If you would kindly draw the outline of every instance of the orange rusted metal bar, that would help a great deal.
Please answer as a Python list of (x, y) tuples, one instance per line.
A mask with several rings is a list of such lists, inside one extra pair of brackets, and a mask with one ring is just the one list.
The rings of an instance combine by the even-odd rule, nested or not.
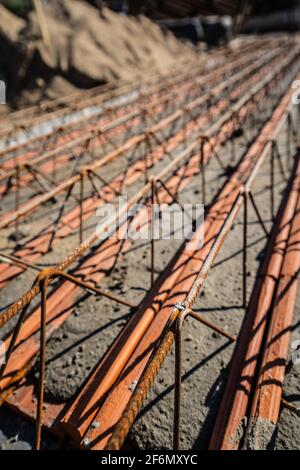
[[(107, 118), (100, 120), (100, 122), (89, 126), (82, 133), (82, 128), (69, 134), (67, 142), (65, 142), (66, 138), (62, 139), (62, 144), (56, 146), (41, 155), (30, 152), (24, 155), (18, 156), (18, 160), (23, 170), (25, 169), (27, 163), (34, 164), (39, 164), (57, 155), (61, 160), (64, 155), (63, 152), (76, 150), (77, 146), (82, 146), (88, 143), (96, 143), (100, 135), (102, 139), (106, 134), (110, 137), (115, 134), (118, 129), (123, 129), (125, 125), (132, 125), (141, 119), (143, 112), (142, 106), (140, 103), (137, 109), (130, 110), (121, 115), (110, 119), (107, 123)], [(149, 103), (147, 107), (149, 111), (156, 108), (158, 111), (163, 108), (165, 104), (169, 101), (171, 96), (175, 99), (178, 93), (178, 88), (173, 93), (156, 99), (156, 101)], [(5, 162), (2, 166), (2, 170), (6, 173), (1, 176), (0, 180), (5, 180), (14, 176), (14, 164), (15, 154), (11, 159)], [(196, 84), (186, 84), (187, 91), (182, 90), (180, 98), (184, 101), (186, 95), (191, 93), (191, 87), (195, 88)], [(107, 143), (109, 141), (107, 137)]]
[[(32, 115), (36, 114), (40, 114), (54, 110), (59, 107), (67, 105), (72, 101), (76, 101), (87, 96), (100, 95), (100, 97), (103, 93), (111, 91), (119, 85), (120, 86), (122, 82), (110, 82), (110, 83), (101, 85), (88, 90), (78, 91), (68, 95), (52, 100), (46, 100), (36, 105), (10, 113), (9, 117), (10, 121), (15, 122), (21, 119), (27, 118)], [(4, 118), (3, 115), (0, 120)]]
[(178, 450), (180, 447), (180, 428), (182, 387), (182, 358), (183, 354), (182, 333), (185, 322), (186, 319), (190, 316), (227, 338), (231, 342), (235, 342), (237, 338), (200, 315), (189, 308), (185, 308), (180, 304), (174, 306), (181, 311), (176, 319), (175, 330), (175, 383), (174, 406), (173, 442), (173, 446), (174, 450)]
[[(10, 118), (14, 122), (25, 117), (51, 111), (63, 106), (70, 106), (72, 102), (82, 98), (97, 95), (101, 95), (106, 92), (112, 91), (119, 88), (123, 85), (129, 86), (121, 80), (117, 80), (106, 84), (97, 86), (91, 89), (77, 92), (52, 100), (43, 101), (42, 103), (34, 106), (11, 113)], [(237, 53), (228, 48), (221, 48), (214, 52), (214, 63), (219, 64), (224, 63), (224, 59), (226, 52), (235, 55), (245, 54), (257, 47), (257, 43), (242, 44)], [(261, 48), (269, 47), (272, 45), (273, 47), (280, 42), (268, 39), (261, 40), (260, 45)], [(189, 60), (186, 64), (183, 60), (182, 64), (178, 64), (178, 70), (172, 69), (173, 76), (176, 72), (180, 76), (182, 73), (182, 66), (187, 67), (191, 67)], [(169, 74), (167, 72), (165, 75), (160, 77), (160, 80)], [(1, 116), (0, 121), (6, 118), (5, 116)]]
[[(9, 395), (5, 399), (6, 406), (13, 411), (18, 413), (34, 422), (36, 421), (36, 394), (35, 385), (24, 381), (19, 384), (18, 386), (13, 388), (13, 391), (9, 390)], [(44, 406), (42, 420), (42, 424), (56, 436), (62, 438), (64, 434), (59, 425), (59, 416), (62, 415), (65, 405), (61, 403), (45, 403)]]

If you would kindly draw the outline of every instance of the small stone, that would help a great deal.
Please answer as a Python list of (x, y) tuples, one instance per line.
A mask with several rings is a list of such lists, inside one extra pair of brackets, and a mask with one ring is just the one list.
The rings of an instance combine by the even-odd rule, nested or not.
[(189, 342), (193, 341), (194, 337), (193, 339), (193, 336), (190, 334), (186, 336), (185, 341)]

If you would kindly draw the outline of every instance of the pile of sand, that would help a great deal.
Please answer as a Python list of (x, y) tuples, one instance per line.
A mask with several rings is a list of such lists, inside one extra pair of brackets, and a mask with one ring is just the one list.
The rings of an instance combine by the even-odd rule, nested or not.
[(54, 0), (45, 5), (45, 12), (51, 40), (51, 47), (47, 46), (42, 40), (35, 12), (31, 12), (27, 21), (18, 18), (0, 5), (0, 49), (6, 48), (9, 43), (9, 53), (0, 58), (0, 69), (7, 77), (14, 87), (26, 88), (34, 82), (51, 84), (55, 80), (58, 95), (67, 91), (68, 83), (80, 87), (87, 87), (117, 79), (130, 80), (156, 71), (162, 72), (182, 60), (195, 59), (196, 55), (192, 47), (177, 40), (173, 35), (145, 17), (127, 17), (105, 9), (102, 18), (97, 9), (85, 2), (77, 0)]

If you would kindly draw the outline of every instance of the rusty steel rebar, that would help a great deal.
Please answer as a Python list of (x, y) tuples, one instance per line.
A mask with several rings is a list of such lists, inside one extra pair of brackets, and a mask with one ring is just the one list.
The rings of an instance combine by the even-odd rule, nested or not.
[[(146, 368), (137, 388), (132, 395), (125, 409), (121, 420), (117, 422), (114, 432), (109, 441), (106, 448), (108, 450), (119, 450), (121, 447), (128, 433), (128, 429), (130, 429), (137, 416), (158, 373), (166, 357), (170, 351), (174, 340), (174, 334), (171, 330), (166, 333), (153, 358)], [(87, 437), (85, 442), (88, 447), (94, 443)]]
[(176, 320), (175, 339), (175, 387), (174, 400), (173, 441), (173, 449), (177, 451), (180, 447), (180, 429), (181, 411), (182, 391), (181, 393), (182, 385), (182, 371), (183, 355), (182, 332), (186, 318), (190, 316), (214, 331), (226, 338), (231, 342), (235, 342), (237, 338), (223, 329), (211, 322), (201, 315), (188, 308), (181, 309), (181, 305), (177, 305), (175, 306), (181, 310)]
[[(90, 96), (101, 94), (104, 92), (112, 90), (115, 88), (119, 88), (127, 84), (121, 80), (116, 80), (107, 84), (101, 85), (88, 90), (78, 91), (66, 96), (60, 97), (54, 100), (43, 101), (42, 103), (28, 108), (11, 113), (11, 117), (14, 122), (31, 114), (39, 114), (44, 112), (53, 110), (57, 107), (68, 105), (73, 101)], [(227, 46), (218, 48), (218, 51), (214, 51), (214, 64), (221, 64), (224, 60), (224, 53), (229, 50), (232, 52)], [(257, 46), (256, 42), (250, 42), (241, 46), (237, 54), (245, 53)], [(273, 39), (267, 38), (260, 41), (260, 47), (274, 46), (280, 42)], [(182, 74), (181, 67), (190, 67), (190, 61), (184, 61), (178, 65), (179, 73)], [(167, 77), (170, 71), (165, 72), (167, 73), (161, 75), (159, 78), (161, 80)], [(5, 116), (1, 116), (0, 121), (5, 119)], [(172, 73), (174, 74), (174, 68), (172, 68)], [(237, 52), (235, 52), (236, 56)]]

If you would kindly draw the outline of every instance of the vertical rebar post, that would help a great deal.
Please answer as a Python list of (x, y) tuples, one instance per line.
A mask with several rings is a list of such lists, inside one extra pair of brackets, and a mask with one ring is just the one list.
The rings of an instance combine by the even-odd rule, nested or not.
[(260, 224), (264, 232), (266, 237), (268, 238), (269, 235), (267, 229), (259, 211), (255, 201), (253, 195), (251, 191), (248, 191), (248, 195), (252, 205), (257, 217), (258, 221)]
[(278, 145), (278, 142), (274, 141), (274, 144), (276, 155), (278, 162), (280, 172), (282, 177), (285, 182), (287, 182), (287, 178), (285, 174), (284, 166), (282, 161), (281, 156)]

